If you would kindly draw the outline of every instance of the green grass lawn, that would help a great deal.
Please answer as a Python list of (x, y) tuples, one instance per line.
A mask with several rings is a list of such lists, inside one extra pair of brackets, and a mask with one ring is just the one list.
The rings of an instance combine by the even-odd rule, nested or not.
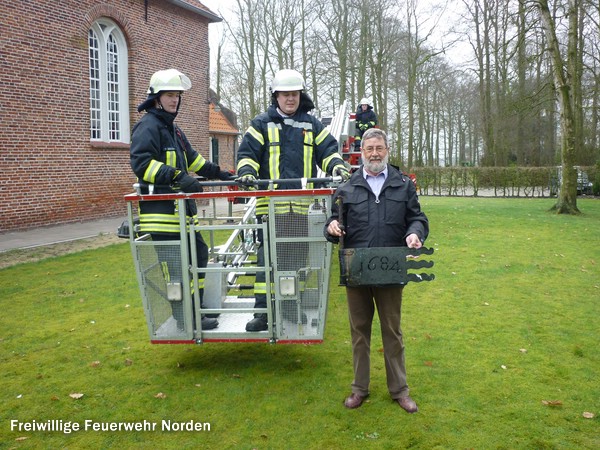
[[(435, 282), (409, 284), (404, 293), (403, 320), (409, 386), (421, 410), (410, 416), (388, 398), (380, 334), (375, 324), (373, 336), (371, 397), (359, 410), (346, 410), (342, 404), (352, 381), (352, 359), (345, 297), (334, 262), (325, 342), (317, 346), (250, 344), (150, 345), (129, 246), (125, 243), (0, 270), (0, 362), (1, 366), (0, 448), (89, 448), (330, 449), (397, 448), (442, 449), (600, 449), (600, 332), (600, 200), (579, 199), (580, 217), (549, 214), (554, 199), (493, 199), (421, 197), (421, 203), (430, 220), (431, 234), (426, 246), (435, 247)], [(65, 424), (144, 422), (155, 425), (155, 431), (75, 431), (71, 433), (11, 430), (11, 420), (26, 422), (61, 421)], [(162, 421), (210, 424), (204, 431), (162, 431)], [(70, 394), (84, 394), (76, 400)]]

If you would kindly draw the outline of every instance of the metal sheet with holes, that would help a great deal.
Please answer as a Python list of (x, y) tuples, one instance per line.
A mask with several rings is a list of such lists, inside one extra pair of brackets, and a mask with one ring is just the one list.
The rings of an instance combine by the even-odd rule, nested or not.
[(348, 248), (339, 250), (340, 268), (340, 284), (351, 287), (366, 286), (381, 286), (404, 285), (411, 281), (414, 282), (431, 281), (436, 277), (429, 273), (415, 273), (409, 272), (417, 269), (433, 267), (434, 262), (420, 259), (421, 255), (433, 255), (433, 248), (410, 249), (406, 247), (376, 247), (374, 248)]

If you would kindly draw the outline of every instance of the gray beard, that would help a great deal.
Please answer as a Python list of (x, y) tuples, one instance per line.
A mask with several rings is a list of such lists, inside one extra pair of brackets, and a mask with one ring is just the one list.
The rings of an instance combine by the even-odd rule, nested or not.
[(381, 161), (373, 162), (366, 161), (364, 164), (365, 168), (369, 171), (378, 174), (382, 172), (385, 168), (387, 165), (389, 159), (389, 155), (388, 153)]

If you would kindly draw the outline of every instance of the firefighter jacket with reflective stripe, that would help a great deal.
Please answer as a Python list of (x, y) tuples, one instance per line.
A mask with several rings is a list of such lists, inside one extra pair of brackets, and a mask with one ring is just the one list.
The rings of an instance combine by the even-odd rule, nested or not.
[[(278, 112), (276, 106), (271, 105), (266, 112), (259, 115), (254, 118), (245, 134), (238, 150), (237, 168), (238, 176), (250, 174), (260, 179), (275, 179), (306, 178), (317, 177), (317, 165), (330, 176), (335, 167), (344, 163), (338, 152), (338, 144), (336, 140), (316, 117), (312, 116), (301, 107), (293, 116), (283, 117)], [(260, 197), (257, 201), (256, 215), (267, 214), (267, 200)], [(287, 184), (274, 187), (278, 189), (301, 189), (301, 183)], [(285, 212), (291, 211), (299, 212), (290, 204)]]
[(336, 220), (345, 227), (344, 247), (349, 248), (382, 247), (406, 247), (406, 236), (416, 233), (423, 243), (428, 236), (429, 228), (428, 219), (421, 210), (415, 186), (410, 178), (388, 164), (388, 175), (382, 187), (379, 197), (375, 196), (363, 175), (363, 166), (354, 172), (348, 181), (339, 187), (334, 195), (332, 207), (332, 215), (326, 222), (324, 229), (325, 237), (332, 242), (338, 242), (338, 238), (327, 233), (327, 227), (332, 220)]
[(374, 111), (371, 105), (368, 106), (366, 111), (363, 111), (361, 105), (359, 105), (356, 114), (356, 119), (355, 123), (357, 132), (357, 137), (362, 139), (362, 136), (366, 130), (375, 127), (377, 124), (377, 116)]
[[(132, 140), (130, 148), (130, 164), (139, 181), (142, 182), (142, 194), (148, 194), (147, 184), (154, 184), (154, 193), (175, 193), (171, 186), (174, 178), (179, 172), (194, 172), (207, 178), (217, 178), (220, 168), (216, 164), (206, 161), (204, 157), (194, 150), (182, 130), (174, 124), (175, 115), (155, 108), (151, 108), (134, 126), (132, 132)], [(149, 201), (140, 203), (140, 231), (144, 233), (148, 232), (157, 233), (180, 233), (179, 214), (176, 201)], [(187, 215), (192, 217), (196, 215), (197, 211), (195, 200), (187, 200)]]

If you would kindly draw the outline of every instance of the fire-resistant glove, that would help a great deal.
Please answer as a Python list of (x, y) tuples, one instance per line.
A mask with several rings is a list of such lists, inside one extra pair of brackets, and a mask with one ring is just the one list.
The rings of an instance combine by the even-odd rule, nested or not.
[(174, 183), (173, 187), (182, 191), (186, 193), (191, 193), (202, 192), (202, 187), (197, 179), (184, 172), (180, 172), (174, 179)]
[(225, 171), (221, 170), (218, 174), (218, 178), (223, 181), (227, 181), (236, 179), (237, 176), (236, 175), (229, 172), (230, 171)]
[(240, 183), (240, 187), (245, 190), (252, 190), (256, 189), (256, 178), (254, 175), (250, 174), (246, 174), (239, 177), (235, 180), (239, 185)]
[(337, 165), (339, 166), (335, 166), (332, 172), (333, 177), (334, 176), (338, 176), (342, 178), (342, 182), (347, 182), (351, 175), (349, 171), (346, 167), (342, 165)]

